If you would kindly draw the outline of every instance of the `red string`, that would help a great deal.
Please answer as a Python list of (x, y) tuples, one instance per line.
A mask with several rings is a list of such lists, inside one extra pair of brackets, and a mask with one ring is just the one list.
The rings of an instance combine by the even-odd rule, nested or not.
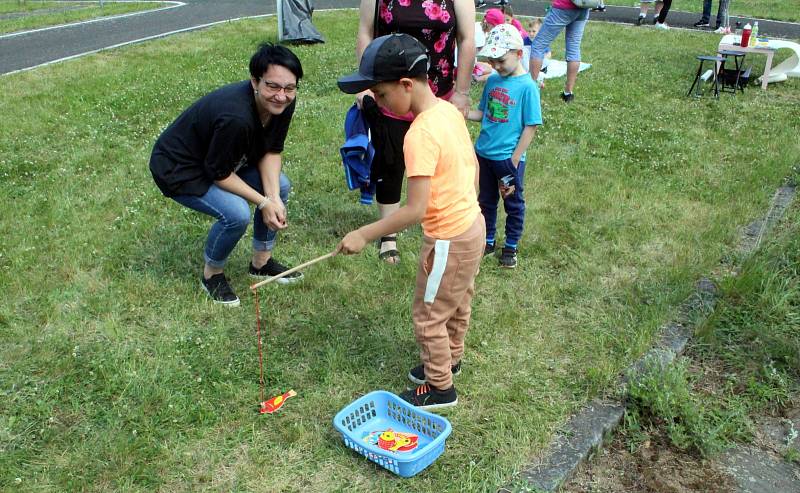
[(258, 295), (258, 289), (253, 291), (255, 298), (255, 305), (256, 323), (258, 344), (260, 375), (260, 402), (264, 402), (264, 378), (263, 363), (262, 342), (260, 326), (260, 307)]

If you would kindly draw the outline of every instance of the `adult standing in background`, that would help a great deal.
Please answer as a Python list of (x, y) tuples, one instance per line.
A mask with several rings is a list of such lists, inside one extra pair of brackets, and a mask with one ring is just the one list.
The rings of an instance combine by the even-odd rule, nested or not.
[(561, 31), (565, 29), (567, 76), (564, 89), (561, 95), (563, 101), (568, 103), (574, 100), (573, 90), (580, 67), (581, 57), (580, 49), (582, 38), (586, 23), (589, 17), (589, 8), (578, 8), (571, 0), (553, 0), (550, 8), (546, 15), (539, 31), (532, 42), (530, 68), (530, 74), (534, 81), (537, 81), (545, 55), (549, 50), (550, 45)]
[[(224, 86), (206, 95), (194, 103), (163, 131), (154, 145), (150, 162), (150, 169), (156, 184), (163, 194), (184, 206), (217, 219), (209, 231), (204, 251), (205, 263), (200, 285), (213, 301), (228, 306), (239, 306), (239, 301), (223, 272), (224, 265), (238, 241), (244, 234), (251, 219), (250, 203), (256, 206), (253, 222), (253, 252), (249, 275), (258, 278), (271, 277), (289, 269), (271, 258), (277, 232), (287, 227), (286, 204), (291, 184), (283, 173), (281, 155), (295, 107), (297, 86), (303, 74), (300, 60), (286, 47), (264, 43), (251, 58), (249, 63), (250, 79)], [(284, 283), (300, 280), (302, 274), (295, 272), (278, 281)]]
[[(727, 26), (724, 25), (727, 14), (729, 4), (729, 0), (719, 0), (716, 18), (716, 24), (715, 29), (718, 30)], [(712, 0), (704, 0), (703, 5), (703, 9), (700, 20), (694, 24), (694, 27), (710, 27), (710, 18), (712, 7)]]
[[(475, 57), (475, 5), (473, 0), (362, 0), (360, 4), (360, 18), (356, 48), (356, 66), (360, 61), (364, 50), (374, 38), (393, 33), (404, 33), (413, 36), (427, 48), (429, 57), (428, 80), (433, 93), (438, 97), (449, 101), (465, 115), (471, 106), (469, 92)], [(376, 199), (381, 219), (399, 210), (404, 171), (403, 140), (413, 115), (396, 115), (384, 108), (377, 108), (370, 91), (365, 91), (357, 96), (370, 123), (373, 146), (376, 152), (372, 163), (371, 178), (376, 184)], [(400, 258), (395, 235), (381, 237), (379, 258), (391, 264), (399, 262)]]

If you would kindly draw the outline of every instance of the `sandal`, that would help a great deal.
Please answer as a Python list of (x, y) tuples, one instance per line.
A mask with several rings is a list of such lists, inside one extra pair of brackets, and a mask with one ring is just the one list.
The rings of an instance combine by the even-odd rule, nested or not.
[(387, 250), (382, 252), (379, 251), (384, 242), (397, 242), (397, 236), (384, 236), (380, 238), (378, 243), (379, 253), (379, 259), (387, 263), (394, 265), (400, 263), (400, 256), (399, 252), (396, 248)]

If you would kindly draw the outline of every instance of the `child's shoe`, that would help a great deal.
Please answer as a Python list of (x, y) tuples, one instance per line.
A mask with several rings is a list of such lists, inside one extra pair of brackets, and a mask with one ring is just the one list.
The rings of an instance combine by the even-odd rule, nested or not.
[(451, 407), (456, 406), (458, 402), (456, 390), (454, 386), (444, 390), (439, 390), (427, 384), (418, 386), (416, 389), (409, 390), (401, 393), (399, 397), (417, 407), (428, 410)]
[(656, 22), (654, 26), (658, 29), (664, 30), (668, 30), (671, 28), (665, 23), (660, 23)]
[(573, 101), (574, 99), (574, 94), (572, 93), (566, 94), (568, 93), (562, 92), (560, 97), (565, 103), (569, 103)]
[[(418, 385), (422, 385), (426, 384), (426, 380), (424, 372), (424, 365), (418, 365), (410, 370), (407, 376), (410, 381)], [(461, 371), (461, 361), (451, 366), (451, 371), (453, 376), (459, 375)]]
[(499, 261), (501, 267), (511, 269), (516, 268), (517, 264), (517, 251), (515, 248), (503, 247), (501, 255)]
[(646, 16), (644, 15), (639, 15), (635, 23), (638, 26), (643, 24), (646, 18)]
[(484, 252), (483, 256), (485, 257), (494, 254), (495, 250), (495, 245), (493, 244), (488, 244), (488, 242), (485, 246)]

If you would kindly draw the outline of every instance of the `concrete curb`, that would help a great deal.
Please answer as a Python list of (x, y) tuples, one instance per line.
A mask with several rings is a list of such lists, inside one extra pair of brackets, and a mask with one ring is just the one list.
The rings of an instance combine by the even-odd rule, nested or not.
[[(605, 437), (614, 432), (621, 422), (625, 412), (625, 402), (593, 400), (567, 422), (562, 431), (551, 442), (542, 458), (526, 467), (513, 481), (498, 490), (499, 493), (530, 491), (554, 492), (571, 477), (578, 467), (603, 445)], [(695, 330), (714, 310), (719, 293), (717, 288), (711, 280), (703, 278), (695, 285), (695, 290), (680, 306), (676, 318), (662, 326), (660, 338), (656, 345), (625, 370), (619, 380), (620, 386), (625, 388), (630, 379), (638, 377), (655, 360), (664, 365), (670, 364), (682, 353)], [(781, 218), (797, 193), (794, 185), (780, 187), (773, 196), (768, 213), (743, 228), (737, 250), (746, 258), (756, 250), (771, 227)]]

